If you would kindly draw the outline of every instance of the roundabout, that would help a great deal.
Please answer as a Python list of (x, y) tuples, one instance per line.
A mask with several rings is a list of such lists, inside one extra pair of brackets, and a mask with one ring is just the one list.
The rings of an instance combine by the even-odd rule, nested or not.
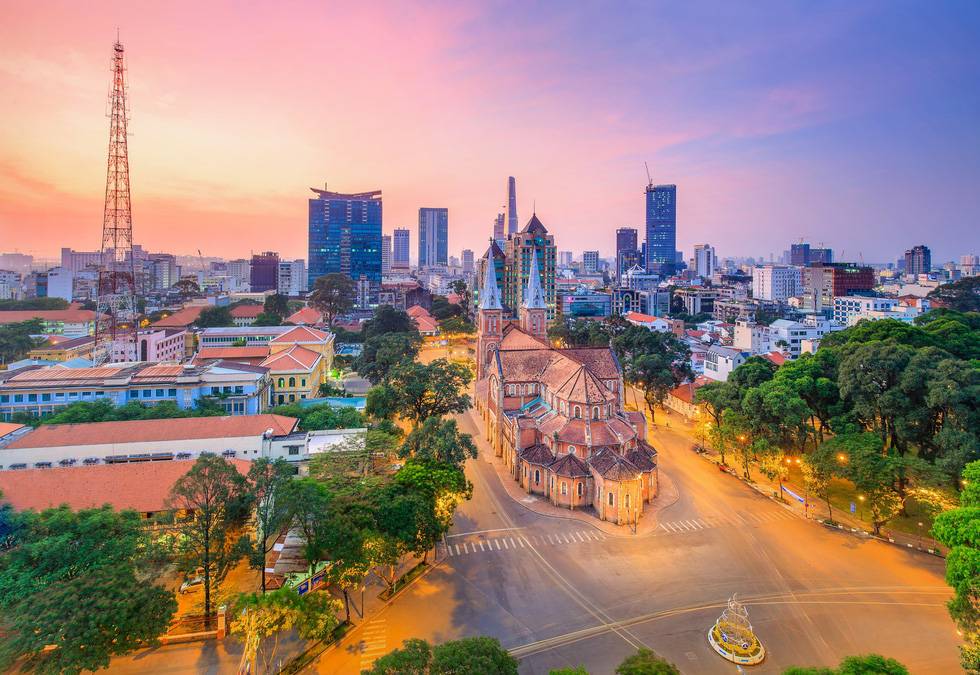
[(755, 665), (760, 663), (764, 660), (766, 652), (764, 647), (754, 632), (749, 622), (746, 608), (733, 595), (728, 602), (728, 606), (708, 632), (708, 642), (717, 653), (728, 661), (741, 665)]

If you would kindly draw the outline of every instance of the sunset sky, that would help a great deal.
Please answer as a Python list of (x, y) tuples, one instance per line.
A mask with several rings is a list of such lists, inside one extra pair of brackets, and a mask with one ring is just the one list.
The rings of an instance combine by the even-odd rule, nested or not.
[(108, 131), (105, 108), (112, 43), (119, 27), (129, 66), (132, 118), (129, 142), (135, 239), (147, 249), (230, 257), (271, 249), (290, 257), (306, 257), (308, 187), (324, 185), (340, 191), (384, 190), (384, 231), (410, 226), (415, 248), (418, 206), (449, 207), (451, 254), (467, 247), (483, 252), (493, 218), (504, 202), (507, 175), (517, 176), (520, 221), (530, 218), (532, 201), (562, 250), (613, 252), (616, 227), (642, 227), (646, 160), (656, 182), (678, 184), (678, 246), (690, 255), (693, 243), (712, 242), (720, 255), (777, 255), (800, 237), (835, 248), (838, 259), (893, 260), (908, 247), (925, 242), (937, 263), (980, 250), (980, 2), (548, 2), (544, 3), (206, 2), (0, 2), (0, 250), (52, 255), (62, 246), (95, 250), (100, 240)]

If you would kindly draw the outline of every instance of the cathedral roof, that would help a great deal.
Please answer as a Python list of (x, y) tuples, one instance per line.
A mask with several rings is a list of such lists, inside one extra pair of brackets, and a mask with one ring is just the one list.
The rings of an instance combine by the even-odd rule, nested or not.
[(528, 282), (524, 292), (523, 307), (527, 309), (547, 309), (544, 297), (544, 293), (541, 284), (539, 267), (537, 257), (537, 249), (533, 249), (532, 254)]
[(514, 324), (510, 324), (504, 331), (504, 334), (499, 347), (502, 350), (522, 350), (531, 349), (546, 350), (550, 351), (550, 345), (546, 340), (529, 335)]
[(587, 464), (575, 455), (569, 454), (565, 454), (556, 460), (553, 464), (549, 466), (549, 470), (560, 476), (573, 478), (588, 477), (590, 472)]
[(548, 447), (542, 444), (534, 444), (522, 450), (520, 454), (521, 459), (529, 463), (544, 466), (550, 465), (554, 460), (554, 456)]
[(629, 461), (641, 471), (646, 472), (655, 469), (657, 465), (656, 459), (657, 455), (656, 451), (650, 446), (645, 443), (640, 443), (638, 447), (628, 452), (626, 456)]
[(502, 310), (500, 299), (500, 292), (496, 282), (495, 266), (491, 260), (486, 264), (484, 281), (480, 289), (480, 310)]
[(605, 479), (614, 481), (633, 480), (639, 478), (640, 470), (626, 458), (609, 449), (604, 449), (590, 458), (589, 463), (594, 470)]
[(496, 240), (491, 240), (490, 244), (486, 252), (483, 257), (489, 260), (492, 258), (505, 258), (506, 254), (499, 245)]
[(556, 394), (570, 401), (590, 404), (595, 403), (602, 403), (616, 400), (616, 396), (585, 366), (579, 366), (578, 370), (570, 377), (556, 390)]
[(590, 348), (580, 348), (560, 349), (556, 351), (584, 365), (595, 375), (601, 379), (618, 379), (620, 375), (619, 365), (611, 349), (607, 347), (594, 347)]

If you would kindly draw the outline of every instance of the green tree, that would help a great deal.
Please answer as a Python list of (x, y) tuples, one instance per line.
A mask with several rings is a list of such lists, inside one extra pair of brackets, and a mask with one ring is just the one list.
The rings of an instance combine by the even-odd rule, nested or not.
[(819, 446), (811, 453), (801, 458), (801, 471), (804, 485), (808, 492), (825, 501), (828, 509), (829, 518), (833, 523), (833, 514), (829, 488), (832, 479), (841, 472), (841, 466), (847, 455), (843, 453), (836, 453), (833, 446), (824, 443)]
[(875, 654), (846, 657), (837, 668), (809, 667), (791, 667), (783, 671), (783, 675), (908, 675), (908, 670), (896, 660)]
[(211, 616), (213, 587), (216, 580), (222, 578), (228, 567), (240, 557), (242, 551), (238, 544), (250, 506), (245, 477), (241, 475), (234, 465), (223, 458), (212, 454), (201, 454), (187, 473), (175, 482), (170, 493), (170, 506), (184, 515), (176, 522), (182, 537), (183, 554), (189, 566), (203, 568), (204, 612), (206, 617)]
[(395, 482), (405, 493), (421, 497), (425, 508), (418, 513), (420, 526), (417, 531), (427, 533), (430, 537), (421, 542), (424, 556), (451, 527), (454, 513), (459, 503), (472, 497), (473, 486), (466, 478), (461, 468), (447, 463), (411, 460), (395, 475)]
[(41, 310), (60, 310), (69, 308), (69, 302), (63, 298), (47, 297), (41, 297), (18, 300), (0, 300), (0, 311), (18, 311)]
[(295, 627), (302, 639), (322, 639), (328, 636), (339, 623), (337, 619), (340, 604), (325, 593), (313, 592), (301, 597), (294, 588), (286, 586), (266, 594), (251, 593), (239, 595), (233, 605), (235, 619), (231, 625), (231, 633), (242, 637), (248, 666), (258, 666), (260, 657), (263, 666), (260, 672), (278, 672), (275, 663), (280, 633)]
[(362, 329), (365, 341), (373, 337), (378, 337), (388, 334), (418, 334), (413, 318), (407, 312), (396, 309), (390, 305), (385, 304), (376, 308), (371, 318), (364, 322)]
[(193, 297), (197, 297), (201, 295), (201, 290), (199, 285), (193, 278), (187, 277), (183, 277), (173, 284), (172, 289), (179, 293), (182, 299), (187, 299)]
[(432, 295), (432, 304), (430, 312), (432, 316), (440, 322), (455, 317), (460, 317), (464, 315), (463, 307), (459, 304), (449, 302), (445, 296), (437, 295)]
[(615, 670), (616, 675), (680, 675), (680, 672), (675, 665), (664, 659), (648, 648), (640, 648), (637, 652), (623, 660)]
[(376, 660), (371, 668), (362, 671), (362, 675), (460, 675), (464, 674), (497, 675), (517, 675), (518, 660), (510, 655), (496, 639), (488, 637), (472, 637), (443, 643), (433, 647), (423, 639), (407, 639), (401, 647)]
[(685, 381), (693, 379), (694, 375), (690, 365), (690, 351), (687, 346), (670, 333), (659, 332), (636, 326), (630, 326), (612, 340), (612, 346), (622, 364), (625, 379), (642, 390), (652, 419), (655, 413), (654, 406), (663, 404), (669, 392)]
[(899, 435), (900, 418), (910, 413), (910, 404), (900, 386), (903, 373), (915, 353), (915, 349), (906, 345), (889, 342), (875, 341), (852, 348), (841, 361), (839, 373), (839, 384), (841, 396), (851, 401), (855, 413), (865, 429), (871, 430), (878, 434), (886, 448), (893, 448), (900, 454), (905, 454), (909, 449), (905, 439)]
[(294, 473), (293, 467), (281, 457), (273, 461), (263, 456), (253, 461), (246, 477), (248, 491), (255, 506), (255, 522), (256, 538), (250, 554), (250, 563), (252, 567), (261, 571), (261, 591), (266, 592), (266, 556), (272, 549), (278, 536), (288, 524), (290, 515), (284, 493)]
[[(152, 644), (167, 628), (177, 606), (172, 593), (155, 585), (147, 557), (150, 543), (136, 512), (114, 512), (109, 506), (73, 512), (65, 506), (41, 512), (18, 514), (17, 536), (0, 559), (0, 608), (6, 624), (5, 638), (0, 644), (0, 667), (9, 667), (14, 660), (26, 657), (25, 668), (42, 673), (75, 673), (108, 667), (110, 656), (125, 654), (147, 643)], [(57, 649), (46, 650), (46, 645), (57, 645)]]
[(955, 282), (944, 284), (930, 292), (928, 297), (938, 306), (961, 312), (980, 312), (980, 277), (975, 276), (961, 279)]
[(803, 354), (798, 359), (785, 362), (773, 375), (773, 381), (785, 386), (806, 403), (809, 412), (808, 421), (811, 431), (817, 443), (822, 442), (833, 418), (841, 414), (844, 408), (837, 383), (837, 372), (839, 360), (838, 351), (830, 349), (821, 349), (815, 354)]
[(392, 368), (386, 380), (369, 392), (366, 407), (368, 413), (380, 418), (389, 418), (396, 416), (412, 422), (414, 428), (430, 417), (462, 412), (468, 409), (471, 403), (469, 395), (462, 392), (472, 379), (472, 372), (467, 366), (442, 359), (437, 359), (429, 364), (405, 361)]
[(416, 332), (389, 333), (380, 335), (373, 335), (365, 339), (362, 352), (354, 362), (354, 369), (373, 384), (377, 384), (385, 379), (394, 367), (406, 361), (412, 361), (417, 356), (421, 342), (421, 335)]
[(297, 402), (278, 406), (272, 409), (272, 413), (299, 419), (298, 425), (299, 429), (306, 431), (359, 428), (365, 426), (364, 416), (355, 408), (348, 406), (334, 406), (327, 403), (305, 406)]
[(255, 317), (255, 319), (251, 325), (261, 327), (272, 326), (277, 326), (282, 325), (282, 318), (277, 314), (264, 311)]
[(453, 316), (440, 322), (440, 329), (442, 333), (451, 334), (461, 334), (468, 335), (473, 334), (477, 331), (475, 325), (462, 316)]
[(356, 295), (356, 284), (348, 275), (340, 273), (332, 273), (320, 277), (316, 279), (309, 297), (309, 305), (313, 307), (323, 315), (325, 324), (329, 327), (338, 315), (345, 314), (353, 308)]
[(963, 636), (966, 643), (961, 649), (961, 663), (967, 672), (980, 672), (980, 535), (980, 460), (966, 464), (963, 473), (964, 488), (960, 495), (960, 507), (940, 514), (935, 518), (932, 531), (937, 540), (950, 549), (946, 561), (946, 581), (954, 591), (954, 596), (947, 605), (950, 614)]
[(226, 327), (234, 325), (234, 320), (231, 314), (230, 309), (226, 306), (213, 306), (203, 309), (194, 323), (198, 328), (219, 327)]
[(582, 666), (578, 666), (576, 667), (568, 667), (549, 670), (549, 675), (590, 675), (589, 671)]
[(428, 418), (408, 435), (398, 452), (400, 457), (411, 457), (421, 460), (438, 462), (460, 467), (469, 458), (477, 458), (477, 448), (470, 434), (461, 433), (455, 420), (432, 416)]
[(567, 348), (599, 346), (608, 346), (612, 335), (611, 327), (602, 321), (586, 319), (576, 319), (572, 321), (557, 321), (548, 328), (548, 337), (557, 342), (562, 346)]
[(326, 530), (329, 522), (321, 516), (330, 509), (331, 495), (326, 486), (312, 478), (299, 478), (286, 485), (283, 495), (285, 505), (290, 515), (290, 522), (302, 533), (304, 541), (303, 546), (304, 556), (308, 564), (311, 576), (317, 563), (325, 559), (327, 551)]
[(24, 358), (30, 350), (43, 343), (43, 339), (36, 339), (31, 336), (41, 334), (45, 331), (42, 322), (38, 319), (32, 319), (27, 321), (0, 325), (0, 364), (6, 364)]
[(277, 293), (266, 296), (263, 306), (263, 313), (276, 316), (282, 319), (286, 317), (291, 313), (287, 296)]

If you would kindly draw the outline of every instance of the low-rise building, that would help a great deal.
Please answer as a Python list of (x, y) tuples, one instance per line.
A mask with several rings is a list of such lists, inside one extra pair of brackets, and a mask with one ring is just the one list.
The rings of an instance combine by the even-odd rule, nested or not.
[(661, 332), (670, 332), (679, 337), (684, 335), (685, 324), (682, 320), (654, 316), (637, 312), (628, 312), (622, 316), (630, 324), (646, 328), (650, 330)]
[(265, 410), (270, 402), (270, 378), (266, 368), (223, 361), (203, 365), (144, 363), (117, 363), (97, 367), (67, 368), (61, 365), (41, 367), (28, 367), (0, 373), (0, 419), (9, 420), (18, 413), (34, 416), (49, 414), (61, 407), (81, 401), (109, 400), (117, 406), (134, 400), (149, 405), (170, 400), (182, 408), (191, 408), (203, 397), (214, 397), (230, 415), (256, 414)]
[(727, 380), (732, 371), (745, 362), (750, 355), (746, 352), (718, 345), (712, 345), (705, 350), (704, 370), (704, 376), (713, 380), (723, 382)]
[(234, 325), (238, 327), (244, 327), (251, 326), (257, 318), (264, 310), (264, 306), (260, 304), (244, 304), (237, 305), (230, 310)]
[(44, 343), (28, 352), (28, 358), (54, 362), (63, 362), (78, 358), (91, 359), (95, 348), (95, 336), (87, 336), (71, 338), (53, 335), (48, 337)]
[(294, 329), (294, 326), (269, 326), (265, 327), (249, 326), (236, 326), (232, 327), (207, 327), (199, 335), (199, 344), (201, 348), (208, 347), (255, 346), (267, 345), (274, 339)]
[(0, 325), (23, 322), (39, 318), (42, 324), (42, 330), (44, 334), (62, 335), (68, 337), (81, 337), (94, 335), (96, 313), (91, 310), (80, 309), (76, 304), (66, 309), (58, 310), (14, 310), (0, 311)]

